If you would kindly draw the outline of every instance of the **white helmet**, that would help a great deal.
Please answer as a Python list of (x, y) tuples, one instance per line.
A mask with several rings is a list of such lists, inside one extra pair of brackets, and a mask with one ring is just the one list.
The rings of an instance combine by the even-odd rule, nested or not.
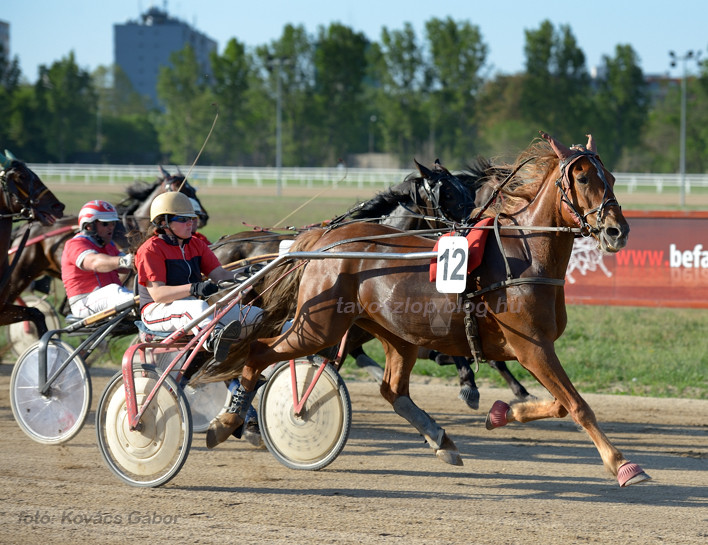
[(97, 221), (110, 222), (115, 222), (120, 221), (115, 207), (111, 203), (100, 200), (94, 200), (85, 204), (81, 209), (79, 213), (79, 225), (80, 229), (84, 229), (85, 224)]

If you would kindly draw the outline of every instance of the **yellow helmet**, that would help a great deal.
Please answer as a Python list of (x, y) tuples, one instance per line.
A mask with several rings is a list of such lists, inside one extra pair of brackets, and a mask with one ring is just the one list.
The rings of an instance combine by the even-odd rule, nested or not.
[(193, 217), (197, 217), (189, 198), (182, 193), (173, 191), (160, 194), (153, 201), (150, 208), (150, 218), (151, 222), (155, 222), (156, 218), (162, 215), (169, 215)]

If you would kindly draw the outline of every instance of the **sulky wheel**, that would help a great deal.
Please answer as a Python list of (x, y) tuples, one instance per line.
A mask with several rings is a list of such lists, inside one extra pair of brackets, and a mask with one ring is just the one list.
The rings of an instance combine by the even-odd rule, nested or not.
[[(231, 394), (224, 382), (187, 384), (183, 390), (188, 402), (192, 415), (192, 429), (194, 433), (201, 433), (206, 432), (211, 421), (226, 409), (231, 399)], [(167, 368), (175, 356), (175, 352), (164, 352), (151, 355), (158, 370), (163, 370)], [(174, 369), (180, 369), (186, 357), (182, 357)], [(177, 371), (172, 371), (171, 376), (176, 379)]]
[(216, 382), (212, 383), (200, 383), (195, 385), (187, 384), (184, 388), (184, 393), (188, 401), (191, 412), (193, 427), (193, 432), (198, 433), (206, 432), (211, 421), (225, 410), (231, 399), (231, 394), (226, 386), (223, 382)]
[[(191, 413), (183, 392), (169, 375), (155, 395), (139, 423), (138, 429), (130, 431), (122, 373), (118, 373), (108, 383), (99, 401), (96, 411), (96, 429), (99, 449), (109, 469), (121, 479), (132, 486), (155, 487), (166, 483), (177, 474), (185, 462), (191, 445), (192, 433)], [(157, 382), (160, 375), (153, 365), (136, 365), (133, 371), (138, 411)]]
[(54, 340), (47, 344), (47, 379), (51, 377), (67, 361), (67, 365), (52, 383), (45, 395), (41, 394), (39, 372), (39, 343), (32, 344), (20, 357), (13, 368), (10, 383), (11, 408), (16, 421), (22, 430), (32, 439), (42, 444), (61, 444), (71, 439), (80, 431), (84, 423), (91, 404), (92, 390), (90, 377), (81, 356), (74, 356), (69, 362), (68, 358), (74, 349), (65, 343)]
[[(315, 385), (301, 413), (297, 416), (294, 412), (290, 361), (277, 364), (268, 380), (261, 390), (258, 417), (262, 437), (267, 448), (280, 463), (292, 469), (315, 470), (323, 468), (336, 459), (346, 443), (351, 425), (351, 403), (345, 384), (335, 369), (329, 363)], [(312, 382), (319, 366), (305, 359), (295, 360), (297, 380), (298, 399), (302, 397)]]
[[(10, 348), (17, 358), (21, 355), (33, 344), (39, 340), (36, 327), (32, 322), (26, 321), (24, 322), (17, 322), (7, 325), (7, 341)], [(25, 306), (39, 309), (44, 315), (46, 325), (49, 331), (61, 328), (59, 316), (53, 306), (45, 299), (32, 295), (27, 295), (22, 298)]]

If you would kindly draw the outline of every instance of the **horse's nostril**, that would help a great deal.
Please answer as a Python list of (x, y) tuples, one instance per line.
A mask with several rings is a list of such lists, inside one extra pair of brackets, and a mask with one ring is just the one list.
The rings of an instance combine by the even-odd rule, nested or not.
[(621, 235), (621, 234), (620, 230), (614, 227), (611, 227), (606, 229), (606, 234), (613, 239), (618, 239)]

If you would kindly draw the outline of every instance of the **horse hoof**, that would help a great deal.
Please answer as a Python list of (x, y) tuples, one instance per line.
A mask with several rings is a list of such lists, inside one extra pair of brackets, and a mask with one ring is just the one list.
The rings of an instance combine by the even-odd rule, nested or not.
[(628, 462), (622, 465), (619, 469), (617, 477), (620, 487), (624, 487), (652, 479), (651, 477), (643, 471), (641, 467), (637, 464)]
[(487, 416), (485, 425), (487, 430), (492, 430), (496, 428), (504, 426), (508, 423), (507, 418), (507, 412), (510, 407), (507, 403), (498, 400), (494, 403)]
[(458, 451), (454, 450), (438, 449), (435, 453), (438, 458), (444, 462), (448, 464), (458, 466), (462, 466), (463, 462), (461, 457)]
[(480, 395), (478, 389), (466, 385), (461, 388), (459, 393), (458, 398), (465, 402), (471, 409), (476, 410), (479, 408), (479, 403)]

